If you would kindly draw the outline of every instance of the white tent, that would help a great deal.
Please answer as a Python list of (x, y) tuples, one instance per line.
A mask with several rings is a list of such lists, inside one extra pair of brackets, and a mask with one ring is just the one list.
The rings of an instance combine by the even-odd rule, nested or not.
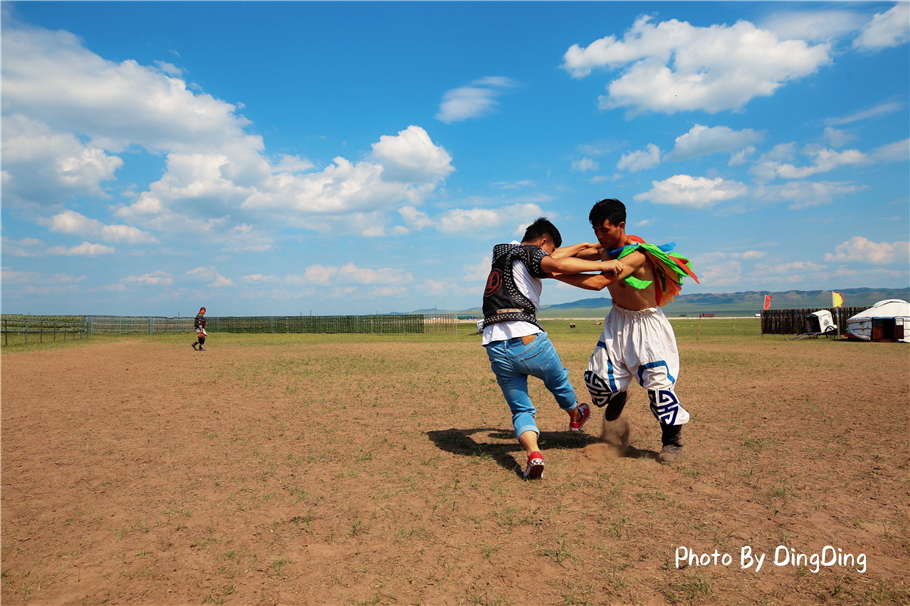
[(910, 303), (895, 298), (878, 302), (871, 307), (848, 319), (846, 334), (847, 338), (866, 341), (895, 341), (910, 342)]

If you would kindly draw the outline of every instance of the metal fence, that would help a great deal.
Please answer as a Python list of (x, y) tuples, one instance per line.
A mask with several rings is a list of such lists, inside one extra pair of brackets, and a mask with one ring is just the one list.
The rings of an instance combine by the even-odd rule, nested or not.
[(844, 334), (847, 326), (847, 319), (863, 311), (869, 307), (841, 307), (839, 308), (816, 308), (773, 310), (762, 310), (761, 315), (761, 334), (801, 334), (813, 331), (809, 321), (809, 315), (817, 311), (826, 310), (832, 313), (832, 319), (838, 328), (838, 334)]
[[(385, 315), (310, 316), (249, 316), (207, 317), (206, 331), (213, 333), (334, 334), (350, 333), (357, 334), (385, 334), (458, 333), (458, 323), (455, 314), (391, 314)], [(90, 333), (183, 333), (194, 332), (194, 317), (173, 318), (148, 316), (87, 316), (86, 320)]]
[(24, 337), (24, 344), (28, 345), (30, 336), (33, 343), (42, 343), (46, 340), (54, 343), (58, 338), (64, 341), (76, 339), (85, 338), (90, 334), (85, 320), (48, 320), (37, 317), (10, 317), (0, 319), (0, 329), (2, 333), (4, 345), (9, 345), (9, 338), (11, 334), (16, 342), (19, 336)]
[[(272, 316), (208, 317), (206, 331), (213, 333), (332, 334), (458, 334), (458, 320), (455, 314), (380, 314), (375, 315), (321, 316)], [(26, 344), (61, 339), (84, 338), (92, 334), (120, 334), (139, 333), (150, 334), (194, 332), (194, 317), (130, 316), (93, 315), (87, 316), (33, 316), (3, 315), (1, 327), (4, 345), (8, 345), (10, 335), (23, 336)]]

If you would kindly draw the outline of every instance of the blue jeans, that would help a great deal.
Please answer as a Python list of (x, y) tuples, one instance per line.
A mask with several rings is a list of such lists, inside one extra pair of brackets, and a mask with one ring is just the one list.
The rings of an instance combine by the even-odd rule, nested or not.
[(535, 419), (536, 412), (528, 393), (528, 376), (533, 376), (542, 380), (547, 388), (554, 396), (561, 409), (568, 411), (574, 410), (578, 404), (574, 389), (568, 378), (568, 374), (546, 332), (537, 333), (535, 340), (526, 345), (518, 338), (493, 342), (485, 346), (494, 373), (512, 413), (512, 419), (516, 437), (527, 431), (539, 432)]

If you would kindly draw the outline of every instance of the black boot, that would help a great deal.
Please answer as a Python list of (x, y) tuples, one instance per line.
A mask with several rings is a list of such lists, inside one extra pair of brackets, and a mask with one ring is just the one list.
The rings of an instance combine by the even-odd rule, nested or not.
[(617, 420), (620, 416), (623, 410), (627, 400), (627, 392), (623, 391), (615, 394), (609, 399), (605, 413), (605, 420), (611, 422)]
[(662, 449), (658, 456), (658, 462), (665, 464), (670, 464), (675, 463), (681, 460), (683, 455), (683, 443), (681, 439), (681, 426), (661, 424), (662, 430)]
[(606, 407), (600, 440), (611, 447), (607, 455), (621, 457), (625, 456), (629, 449), (631, 429), (628, 419), (620, 416), (627, 401), (627, 393), (623, 391), (612, 395)]
[(197, 341), (193, 343), (192, 346), (194, 350), (197, 350), (197, 347), (198, 341)]

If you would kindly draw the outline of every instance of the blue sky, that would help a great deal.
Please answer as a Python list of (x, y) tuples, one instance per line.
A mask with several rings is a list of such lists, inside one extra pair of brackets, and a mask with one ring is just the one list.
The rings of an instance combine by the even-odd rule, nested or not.
[[(702, 280), (685, 284), (684, 293), (903, 287), (910, 285), (909, 3), (687, 2), (478, 3), (27, 2), (2, 4), (2, 312), (190, 316), (203, 304), (211, 315), (355, 314), (478, 307), (494, 244), (518, 238), (538, 215), (553, 219), (567, 243), (595, 240), (586, 216), (595, 201), (614, 196), (628, 205), (628, 231), (657, 244), (675, 241)], [(547, 281), (543, 305), (605, 295)]]

